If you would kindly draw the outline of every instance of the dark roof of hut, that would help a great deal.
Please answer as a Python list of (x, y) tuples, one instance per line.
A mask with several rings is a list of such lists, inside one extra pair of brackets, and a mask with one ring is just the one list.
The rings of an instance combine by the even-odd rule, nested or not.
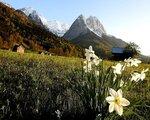
[(124, 52), (124, 48), (117, 47), (113, 47), (112, 49), (112, 53), (115, 53), (118, 54), (116, 53), (121, 54)]

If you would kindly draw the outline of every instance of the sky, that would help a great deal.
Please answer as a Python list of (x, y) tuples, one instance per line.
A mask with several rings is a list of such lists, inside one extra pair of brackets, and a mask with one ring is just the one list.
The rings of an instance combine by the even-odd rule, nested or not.
[(150, 35), (150, 0), (2, 0), (4, 1), (12, 6), (17, 9), (25, 7), (31, 7), (38, 11), (44, 17), (49, 20), (56, 20), (70, 24), (81, 14), (88, 17), (89, 16), (95, 16), (100, 20), (104, 27), (107, 33), (108, 34), (116, 36), (118, 38), (120, 38), (127, 42), (135, 42), (142, 49), (140, 49), (142, 54), (150, 56), (150, 38), (149, 33)]

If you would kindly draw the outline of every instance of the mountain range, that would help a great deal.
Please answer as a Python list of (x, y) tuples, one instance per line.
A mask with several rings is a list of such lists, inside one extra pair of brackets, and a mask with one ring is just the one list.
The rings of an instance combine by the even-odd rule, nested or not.
[(32, 20), (36, 23), (42, 26), (49, 31), (50, 31), (56, 35), (64, 38), (67, 39), (74, 44), (79, 45), (79, 46), (84, 48), (88, 48), (88, 46), (92, 45), (94, 50), (95, 50), (98, 55), (104, 58), (107, 58), (111, 53), (111, 49), (114, 47), (124, 47), (126, 46), (126, 42), (111, 35), (107, 35), (106, 31), (103, 25), (97, 17), (93, 16), (86, 17), (82, 15), (79, 15), (77, 19), (73, 22), (71, 26), (67, 25), (69, 24), (64, 23), (54, 20), (55, 21), (50, 21), (48, 20), (37, 12), (37, 11), (30, 7), (28, 7), (17, 10), (23, 12), (28, 18)]
[[(9, 28), (15, 36), (20, 36), (24, 43), (24, 41), (28, 42), (28, 46), (37, 46), (42, 49), (49, 50), (52, 48), (54, 48), (58, 47), (56, 51), (54, 49), (53, 51), (58, 52), (59, 47), (56, 45), (60, 44), (64, 44), (63, 49), (73, 49), (68, 47), (64, 47), (66, 43), (68, 46), (72, 45), (79, 46), (79, 47), (73, 47), (73, 48), (76, 52), (80, 50), (80, 55), (82, 54), (81, 52), (82, 50), (78, 48), (80, 47), (84, 48), (88, 48), (91, 44), (92, 45), (94, 50), (95, 50), (96, 54), (103, 58), (108, 58), (111, 54), (111, 49), (114, 47), (124, 47), (128, 44), (122, 40), (115, 37), (107, 34), (105, 29), (103, 25), (97, 17), (93, 16), (86, 17), (82, 15), (79, 15), (77, 19), (73, 22), (71, 26), (65, 23), (57, 21), (58, 20), (48, 20), (37, 12), (37, 11), (30, 7), (27, 7), (15, 10), (14, 8), (10, 8), (7, 4), (1, 4), (1, 9), (5, 9), (3, 8), (4, 6), (6, 10), (5, 10), (1, 13), (3, 17), (1, 26), (4, 28)], [(0, 38), (2, 39), (6, 39), (6, 36), (3, 34), (8, 34), (10, 40), (10, 36), (14, 36), (9, 32), (5, 33), (6, 29), (2, 30), (4, 31), (1, 30), (1, 34)], [(10, 22), (10, 25), (6, 24), (6, 20)], [(51, 35), (52, 37), (50, 38), (47, 36)], [(11, 12), (11, 16), (9, 15)], [(74, 49), (78, 49), (77, 51)], [(62, 50), (60, 51), (64, 51), (66, 50)], [(6, 12), (8, 13), (3, 13)]]

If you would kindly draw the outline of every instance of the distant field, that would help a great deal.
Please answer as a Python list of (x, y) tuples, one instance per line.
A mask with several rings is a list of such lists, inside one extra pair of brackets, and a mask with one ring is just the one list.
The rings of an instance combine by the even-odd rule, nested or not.
[(33, 60), (37, 61), (38, 62), (42, 62), (47, 61), (45, 62), (52, 61), (56, 63), (62, 65), (66, 65), (77, 66), (79, 65), (80, 67), (81, 63), (81, 59), (79, 58), (70, 57), (56, 56), (43, 55), (34, 53), (26, 53), (22, 54), (22, 55), (16, 52), (13, 52), (5, 50), (0, 50), (0, 58), (7, 58), (11, 60), (12, 58), (12, 60), (16, 60), (20, 59), (24, 61), (24, 62), (28, 62), (27, 61), (32, 59)]
[[(39, 63), (40, 64), (44, 63), (45, 62), (53, 62), (58, 65), (63, 66), (67, 66), (65, 67), (72, 68), (81, 67), (82, 65), (82, 63), (84, 59), (80, 58), (71, 57), (55, 56), (43, 55), (35, 53), (28, 53), (20, 54), (16, 52), (13, 52), (5, 50), (0, 50), (0, 60), (5, 58), (9, 61), (6, 62), (12, 61), (16, 61), (20, 60), (20, 62), (24, 62), (22, 63), (28, 62), (32, 60)], [(150, 64), (146, 64), (142, 63), (143, 64), (140, 64), (138, 68), (136, 68), (137, 71), (142, 70), (148, 68), (150, 69)], [(105, 60), (102, 62), (104, 62), (104, 66), (107, 67), (112, 65), (118, 62), (114, 61), (111, 61)], [(128, 72), (131, 72), (129, 71), (134, 70), (134, 68), (130, 68)], [(150, 72), (147, 77), (148, 78), (150, 79)]]

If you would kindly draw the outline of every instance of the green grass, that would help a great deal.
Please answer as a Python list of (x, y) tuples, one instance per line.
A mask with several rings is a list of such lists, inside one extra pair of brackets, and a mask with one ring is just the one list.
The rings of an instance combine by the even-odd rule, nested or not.
[(52, 61), (60, 65), (65, 65), (74, 67), (77, 66), (81, 66), (81, 60), (83, 59), (71, 57), (55, 56), (44, 55), (33, 53), (28, 53), (20, 54), (16, 52), (13, 52), (5, 50), (0, 50), (0, 58), (6, 58), (12, 60), (18, 60), (20, 59), (24, 61), (25, 62), (27, 62), (32, 59), (32, 60), (36, 61), (40, 63), (41, 62), (45, 62)]
[[(28, 53), (20, 54), (16, 52), (13, 52), (5, 50), (0, 50), (0, 58), (6, 58), (10, 60), (20, 60), (18, 59), (25, 61), (23, 62), (28, 62), (29, 60), (33, 60), (40, 63), (41, 62), (45, 62), (52, 61), (57, 64), (59, 65), (75, 67), (81, 67), (82, 65), (82, 63), (83, 59), (81, 58), (70, 57), (56, 56), (43, 55), (34, 53), (30, 53), (32, 52)], [(137, 69), (136, 67), (137, 72), (139, 70), (147, 69), (145, 68), (150, 68), (150, 64), (146, 64), (142, 63), (142, 65), (141, 63)], [(112, 61), (104, 60), (104, 64), (106, 67), (109, 66), (113, 65), (118, 62), (114, 61)], [(131, 70), (135, 69), (133, 68), (129, 69)], [(149, 75), (148, 77), (150, 77)]]
[[(76, 81), (80, 80), (80, 75), (77, 70), (75, 75), (72, 71), (82, 67), (82, 63), (83, 59), (79, 58), (56, 56), (43, 55), (39, 54), (31, 53), (27, 53), (21, 54), (14, 52), (4, 50), (0, 50), (0, 95), (3, 97), (0, 101), (0, 107), (5, 105), (5, 109), (9, 111), (7, 113), (0, 111), (1, 119), (7, 120), (10, 116), (9, 115), (15, 116), (15, 120), (20, 119), (20, 111), (22, 111), (22, 116), (29, 116), (30, 120), (33, 116), (41, 119), (47, 119), (51, 118), (52, 120), (56, 117), (55, 114), (55, 110), (60, 109), (63, 103), (56, 101), (58, 100), (57, 95), (61, 95), (61, 96), (64, 101), (69, 99), (74, 100), (72, 104), (73, 104), (72, 109), (68, 112), (76, 111), (80, 116), (80, 111), (82, 111), (82, 106), (79, 99), (76, 99), (76, 94), (68, 92), (68, 86), (67, 79), (71, 78)], [(133, 105), (126, 109), (125, 116), (124, 114), (125, 119), (138, 120), (148, 120), (150, 116), (148, 113), (150, 112), (150, 71), (149, 71), (145, 80), (139, 84), (137, 84), (129, 91), (124, 95), (129, 99)], [(144, 69), (149, 68), (150, 70), (150, 64), (142, 64), (138, 68), (132, 67), (134, 68), (129, 68), (126, 72), (126, 74), (130, 74), (133, 71), (140, 71)], [(121, 120), (124, 118), (120, 118), (115, 114), (111, 114), (108, 116), (108, 120)], [(104, 68), (115, 64), (115, 61), (108, 61), (104, 60)], [(7, 101), (7, 99), (11, 99), (13, 103), (15, 101), (16, 106), (9, 108)], [(20, 105), (26, 105), (26, 115), (23, 114), (23, 107), (17, 108), (17, 104)], [(39, 99), (40, 103), (38, 106), (39, 108), (39, 113), (37, 113), (33, 110), (37, 108), (37, 99)], [(44, 118), (43, 113), (47, 115), (44, 116), (48, 116), (48, 118)], [(131, 112), (135, 111), (135, 115), (131, 114)], [(46, 109), (49, 112), (42, 111)], [(64, 110), (68, 115), (68, 113)]]

